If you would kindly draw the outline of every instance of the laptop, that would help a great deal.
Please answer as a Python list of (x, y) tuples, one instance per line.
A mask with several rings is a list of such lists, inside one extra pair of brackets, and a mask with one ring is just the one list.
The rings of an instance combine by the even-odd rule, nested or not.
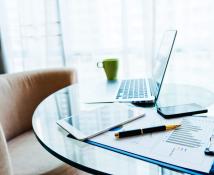
[(150, 78), (128, 79), (95, 83), (94, 82), (93, 87), (87, 86), (89, 91), (84, 91), (87, 92), (87, 98), (83, 101), (87, 103), (111, 102), (128, 102), (137, 103), (154, 104), (158, 97), (160, 92), (161, 87), (165, 74), (174, 44), (177, 33), (177, 30), (169, 30), (164, 33), (162, 38), (156, 58), (152, 66), (152, 77)]

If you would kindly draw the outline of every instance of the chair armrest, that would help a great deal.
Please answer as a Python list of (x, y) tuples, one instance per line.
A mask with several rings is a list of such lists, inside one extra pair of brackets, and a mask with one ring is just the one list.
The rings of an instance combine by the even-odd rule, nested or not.
[(6, 141), (1, 125), (0, 126), (0, 175), (12, 175), (11, 161), (9, 155), (8, 149)]

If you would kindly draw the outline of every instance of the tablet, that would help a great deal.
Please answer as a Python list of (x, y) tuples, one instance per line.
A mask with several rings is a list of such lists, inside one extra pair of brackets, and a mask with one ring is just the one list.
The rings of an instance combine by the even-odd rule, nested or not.
[(78, 115), (74, 115), (69, 117), (58, 120), (57, 123), (60, 126), (68, 132), (77, 139), (79, 140), (83, 140), (91, 138), (117, 127), (121, 126), (127, 123), (142, 117), (144, 114), (142, 111), (142, 109), (130, 106), (123, 104), (110, 104), (95, 109), (93, 110), (84, 111), (80, 111)]

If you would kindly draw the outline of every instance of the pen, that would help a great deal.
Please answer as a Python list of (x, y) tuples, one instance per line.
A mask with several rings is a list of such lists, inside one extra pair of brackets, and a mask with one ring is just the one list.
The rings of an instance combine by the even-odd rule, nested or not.
[(115, 132), (115, 137), (117, 138), (121, 138), (133, 136), (142, 135), (147, 133), (151, 133), (155, 132), (164, 131), (175, 129), (180, 126), (182, 125), (163, 125), (161, 126), (152, 127), (148, 128), (138, 129), (133, 130), (123, 131), (116, 133)]

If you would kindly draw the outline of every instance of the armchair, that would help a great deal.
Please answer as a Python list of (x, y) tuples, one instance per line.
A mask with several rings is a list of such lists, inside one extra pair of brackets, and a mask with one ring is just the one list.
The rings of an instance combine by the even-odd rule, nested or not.
[(32, 116), (36, 108), (41, 101), (52, 93), (64, 87), (76, 82), (75, 70), (63, 68), (64, 69), (51, 69), (47, 70), (31, 71), (19, 73), (0, 75), (0, 175), (11, 175), (15, 174), (20, 175), (43, 174), (49, 174), (53, 175), (62, 174), (64, 175), (69, 174), (87, 174), (70, 166), (65, 164), (50, 154), (44, 149), (42, 147), (36, 139), (32, 131)]

